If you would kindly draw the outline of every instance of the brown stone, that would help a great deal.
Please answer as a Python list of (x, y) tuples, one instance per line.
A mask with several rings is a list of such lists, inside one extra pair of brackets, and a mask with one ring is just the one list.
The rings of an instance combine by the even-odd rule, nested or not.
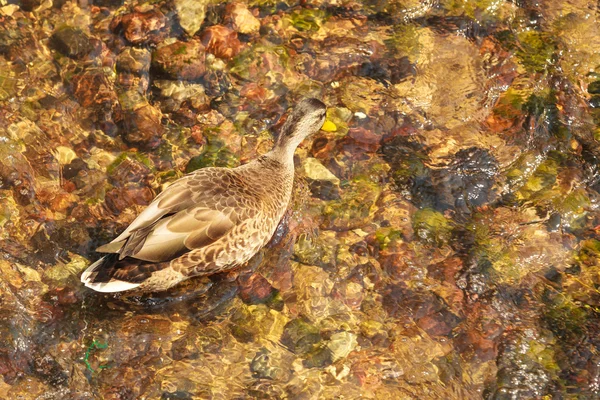
[(188, 42), (178, 41), (169, 45), (161, 47), (154, 52), (152, 59), (152, 65), (158, 72), (163, 74), (172, 79), (178, 79), (194, 81), (202, 77), (206, 71), (205, 62), (205, 48), (198, 40), (192, 40)]
[(202, 42), (206, 48), (207, 51), (219, 58), (226, 59), (230, 59), (237, 55), (241, 51), (242, 45), (238, 38), (237, 33), (226, 27), (221, 25), (215, 25), (207, 28), (202, 35)]

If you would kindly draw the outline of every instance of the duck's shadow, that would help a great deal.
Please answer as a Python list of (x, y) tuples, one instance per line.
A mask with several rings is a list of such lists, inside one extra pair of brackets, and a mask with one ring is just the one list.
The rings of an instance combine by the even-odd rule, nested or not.
[(99, 293), (91, 291), (84, 293), (84, 301), (89, 309), (94, 310), (95, 319), (105, 319), (120, 318), (126, 312), (131, 312), (150, 315), (159, 314), (163, 315), (176, 313), (185, 318), (200, 321), (214, 319), (224, 312), (231, 301), (239, 292), (240, 286), (236, 280), (228, 280), (223, 276), (215, 275), (210, 277), (192, 279), (168, 291), (155, 293)]

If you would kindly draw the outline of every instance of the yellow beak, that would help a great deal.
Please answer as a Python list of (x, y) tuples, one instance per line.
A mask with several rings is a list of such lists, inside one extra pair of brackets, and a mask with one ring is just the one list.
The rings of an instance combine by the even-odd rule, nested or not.
[(337, 126), (332, 122), (328, 120), (326, 120), (321, 128), (321, 130), (328, 132), (334, 132), (337, 130)]

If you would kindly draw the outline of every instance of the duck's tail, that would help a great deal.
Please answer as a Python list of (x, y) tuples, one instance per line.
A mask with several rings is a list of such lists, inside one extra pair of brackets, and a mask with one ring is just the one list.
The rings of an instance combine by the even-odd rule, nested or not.
[(141, 260), (134, 259), (128, 257), (119, 261), (119, 254), (114, 253), (106, 255), (94, 263), (84, 271), (81, 277), (81, 282), (90, 288), (99, 292), (117, 292), (134, 289), (142, 283), (129, 282), (115, 278), (116, 272), (125, 267), (134, 267), (141, 263)]

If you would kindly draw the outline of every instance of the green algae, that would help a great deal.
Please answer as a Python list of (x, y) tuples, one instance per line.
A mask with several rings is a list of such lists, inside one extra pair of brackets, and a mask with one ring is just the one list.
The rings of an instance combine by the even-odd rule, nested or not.
[(518, 43), (517, 54), (525, 68), (530, 71), (535, 72), (545, 72), (553, 65), (554, 59), (554, 55), (556, 51), (555, 45), (551, 37), (542, 32), (531, 30), (526, 30), (517, 35)]
[(387, 47), (396, 52), (402, 55), (408, 56), (412, 61), (416, 60), (420, 53), (423, 47), (419, 41), (419, 36), (420, 32), (418, 26), (411, 24), (397, 24), (392, 29), (391, 37), (385, 41)]
[(132, 160), (140, 163), (144, 165), (150, 169), (154, 169), (154, 164), (144, 153), (140, 152), (125, 152), (117, 156), (113, 162), (107, 167), (106, 171), (108, 175), (112, 175), (117, 169), (121, 164), (127, 160)]
[(327, 15), (324, 11), (317, 9), (300, 8), (296, 10), (289, 14), (290, 21), (293, 27), (302, 32), (313, 32), (317, 31), (320, 27), (326, 20)]
[(204, 147), (201, 155), (191, 158), (188, 164), (187, 164), (185, 172), (188, 173), (204, 167), (234, 167), (238, 165), (239, 161), (237, 155), (231, 151), (225, 143), (216, 136), (208, 136), (206, 146)]
[(445, 244), (449, 240), (453, 228), (451, 222), (441, 213), (429, 208), (425, 208), (417, 211), (413, 217), (413, 227), (416, 236), (420, 238), (421, 240), (439, 245)]
[(340, 200), (334, 200), (326, 202), (322, 209), (323, 221), (323, 227), (326, 229), (339, 230), (348, 230), (360, 227), (368, 223), (374, 205), (382, 189), (374, 182), (361, 179), (351, 182), (348, 188), (342, 191)]

